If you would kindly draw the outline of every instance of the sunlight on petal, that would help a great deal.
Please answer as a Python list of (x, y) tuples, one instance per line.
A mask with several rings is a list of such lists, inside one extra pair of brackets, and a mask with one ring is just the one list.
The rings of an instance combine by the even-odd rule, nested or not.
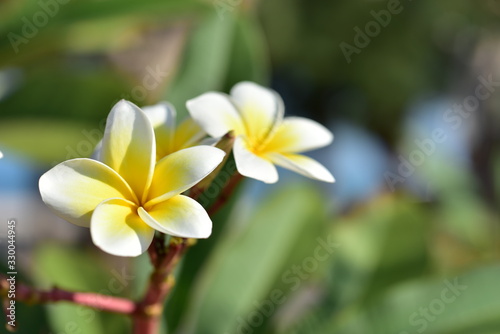
[(186, 104), (191, 116), (207, 133), (213, 137), (220, 137), (224, 135), (233, 129), (237, 134), (241, 134), (245, 133), (245, 128), (242, 122), (241, 118), (236, 109), (227, 95), (221, 93), (209, 92), (190, 100)]
[(138, 210), (140, 217), (153, 228), (161, 232), (174, 236), (188, 238), (209, 238), (212, 228), (212, 221), (203, 207), (196, 201), (186, 196), (178, 195), (157, 204), (146, 210), (142, 208)]
[(143, 111), (133, 104), (129, 102), (122, 100), (114, 106), (108, 117), (101, 150), (101, 160), (120, 174), (128, 183), (139, 197), (143, 196), (144, 192), (149, 186), (153, 177), (154, 164), (156, 160), (155, 137), (151, 123)]
[(171, 150), (171, 153), (186, 148), (193, 146), (200, 142), (207, 134), (192, 118), (186, 118), (176, 129)]
[(284, 105), (280, 96), (274, 91), (251, 82), (240, 82), (233, 87), (230, 94), (238, 108), (238, 111), (241, 115), (247, 130), (248, 137), (257, 142), (265, 138), (270, 133), (274, 126), (278, 124), (282, 121), (284, 112)]
[(134, 201), (135, 197), (132, 191), (123, 179), (112, 169), (100, 162), (89, 159), (74, 159), (62, 163), (56, 166), (47, 172), (40, 178), (39, 187), (42, 198), (46, 205), (50, 208), (60, 217), (72, 223), (80, 226), (89, 227), (90, 223), (90, 218), (93, 211), (99, 203), (106, 199), (118, 197)]
[(133, 203), (120, 199), (109, 199), (98, 205), (92, 216), (90, 229), (93, 243), (107, 253), (118, 256), (138, 256), (147, 250), (153, 239), (154, 234), (154, 230), (140, 218), (137, 212), (137, 208)]
[(280, 154), (274, 153), (269, 155), (269, 158), (275, 163), (280, 166), (298, 173), (310, 178), (322, 181), (331, 183), (335, 182), (334, 178), (332, 175), (325, 167), (315, 160), (305, 156), (296, 154)]
[(333, 134), (324, 126), (310, 119), (299, 117), (287, 117), (278, 128), (272, 137), (272, 138), (262, 150), (266, 152), (299, 153), (301, 152), (315, 149), (329, 145), (333, 140)]
[(249, 150), (243, 138), (241, 136), (236, 138), (233, 150), (237, 168), (240, 174), (252, 178), (268, 183), (274, 183), (278, 181), (278, 174), (274, 165), (268, 160), (258, 156)]
[(222, 161), (225, 155), (223, 151), (217, 148), (209, 146), (197, 146), (190, 148), (184, 149), (171, 154), (159, 161), (156, 167), (153, 181), (147, 198), (155, 203), (162, 201), (187, 190), (211, 173)]
[(142, 109), (149, 119), (154, 129), (156, 141), (156, 156), (158, 160), (172, 152), (173, 141), (176, 123), (176, 111), (173, 105), (167, 102), (162, 102), (152, 106), (143, 107)]

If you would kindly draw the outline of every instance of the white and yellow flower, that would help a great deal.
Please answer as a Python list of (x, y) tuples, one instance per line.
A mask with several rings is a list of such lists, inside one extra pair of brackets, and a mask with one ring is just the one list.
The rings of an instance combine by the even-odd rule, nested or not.
[(206, 238), (211, 234), (212, 222), (203, 207), (197, 202), (181, 194), (207, 176), (223, 160), (224, 152), (216, 148), (208, 146), (200, 146), (184, 149), (171, 154), (162, 159), (155, 165), (156, 157), (155, 136), (151, 122), (143, 111), (130, 102), (120, 101), (114, 107), (108, 117), (100, 154), (100, 161), (85, 158), (69, 160), (54, 167), (41, 177), (39, 183), (40, 192), (43, 200), (56, 214), (74, 224), (90, 228), (93, 242), (103, 250), (111, 254), (122, 256), (137, 256), (146, 251), (152, 241), (155, 230), (174, 236), (189, 238)]
[(208, 92), (187, 102), (187, 107), (194, 120), (212, 137), (220, 137), (232, 129), (236, 137), (233, 149), (237, 169), (242, 175), (269, 183), (274, 183), (279, 179), (275, 164), (294, 171), (311, 178), (328, 182), (334, 182), (334, 178), (326, 168), (316, 161), (299, 153), (325, 146), (331, 143), (333, 139), (332, 133), (319, 123), (302, 117), (284, 117), (284, 105), (280, 96), (274, 91), (250, 82), (240, 82), (233, 87), (229, 96), (225, 94), (216, 92)]
[(157, 160), (177, 151), (194, 146), (199, 145), (207, 135), (193, 119), (187, 118), (176, 127), (176, 111), (173, 105), (167, 102), (162, 102), (155, 105), (141, 108), (146, 114), (153, 125), (156, 141), (156, 148)]
[[(206, 143), (209, 144), (206, 140), (203, 140), (207, 135), (195, 121), (191, 117), (187, 118), (177, 126), (176, 121), (176, 111), (173, 105), (165, 101), (151, 106), (147, 106), (140, 108), (145, 112), (153, 127), (155, 135), (156, 151), (156, 160), (159, 161), (164, 157), (179, 150)], [(101, 140), (96, 147), (93, 157), (99, 160), (102, 144)]]

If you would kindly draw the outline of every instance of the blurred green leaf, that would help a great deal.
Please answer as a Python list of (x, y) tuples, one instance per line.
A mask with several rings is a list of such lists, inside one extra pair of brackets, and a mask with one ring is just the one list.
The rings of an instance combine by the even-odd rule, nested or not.
[(40, 164), (53, 165), (64, 160), (80, 157), (89, 157), (93, 150), (99, 139), (95, 139), (95, 142), (86, 138), (82, 131), (86, 129), (78, 123), (66, 121), (58, 121), (36, 120), (33, 119), (29, 120), (20, 120), (4, 121), (0, 122), (0, 141), (3, 147), (17, 151), (30, 157)]
[(425, 274), (428, 264), (427, 235), (430, 224), (422, 205), (408, 198), (386, 196), (373, 201), (353, 215), (346, 217), (334, 227), (332, 232), (342, 245), (338, 255), (337, 260), (332, 269), (332, 294), (336, 303), (345, 305), (364, 300), (369, 297), (379, 293), (392, 284), (399, 281)]
[[(46, 310), (43, 305), (29, 305), (20, 302), (16, 302), (16, 334), (45, 334), (49, 332), (49, 325)], [(18, 270), (18, 274), (15, 281), (30, 284), (30, 278), (21, 271)], [(6, 333), (5, 326), (6, 319), (4, 315), (0, 322), (1, 333)], [(10, 272), (3, 263), (0, 266), (0, 272), (5, 273)], [(6, 245), (0, 242), (1, 247), (6, 247)], [(0, 300), (3, 302), (4, 295)]]
[(207, 2), (196, 0), (169, 0), (165, 1), (147, 0), (140, 1), (128, 0), (109, 0), (104, 2), (76, 2), (65, 8), (64, 13), (59, 20), (64, 21), (71, 22), (75, 20), (86, 20), (93, 19), (112, 18), (118, 16), (128, 16), (147, 15), (148, 17), (155, 16), (160, 18), (171, 17), (174, 15), (178, 15), (211, 9), (211, 7)]
[(228, 14), (222, 19), (218, 16), (215, 10), (203, 18), (197, 25), (187, 46), (184, 57), (185, 59), (171, 86), (165, 94), (165, 98), (174, 104), (178, 110), (179, 118), (177, 119), (182, 120), (187, 114), (185, 106), (186, 101), (208, 91), (215, 90), (221, 90), (224, 86), (224, 80), (227, 75), (228, 66), (229, 65), (235, 26), (235, 19), (232, 14)]
[(102, 68), (91, 66), (87, 67), (88, 58), (84, 57), (78, 58), (69, 58), (61, 57), (55, 60), (47, 60), (42, 67), (33, 66), (21, 71), (22, 81), (18, 88), (8, 97), (0, 101), (0, 107), (4, 117), (30, 118), (50, 118), (69, 119), (94, 122), (93, 127), (103, 126), (97, 122), (104, 120), (114, 104), (118, 101), (124, 92), (130, 92), (130, 87), (119, 73), (109, 68)]
[(335, 333), (342, 334), (371, 333), (375, 334), (398, 333), (460, 334), (483, 334), (497, 332), (500, 324), (500, 290), (493, 288), (500, 274), (500, 266), (495, 266), (480, 268), (456, 277), (452, 277), (427, 281), (420, 281), (396, 286), (379, 299), (375, 300), (365, 309), (358, 311), (346, 325), (328, 327), (317, 333)]
[[(104, 2), (99, 1), (73, 2), (73, 1), (66, 4), (60, 4), (59, 1), (53, 2), (47, 1), (43, 1), (44, 6), (40, 6), (40, 2), (26, 1), (19, 1), (16, 7), (12, 6), (9, 11), (9, 7), (5, 7), (5, 11), (1, 14), (11, 14), (0, 16), (4, 19), (0, 25), (0, 31), (4, 30), (9, 31), (20, 32), (22, 27), (26, 23), (22, 19), (24, 16), (29, 21), (33, 22), (33, 17), (37, 12), (51, 13), (50, 18), (46, 25), (69, 24), (82, 20), (111, 19), (121, 16), (133, 16), (142, 15), (162, 17), (169, 16), (198, 11), (205, 11), (211, 9), (211, 5), (203, 1), (195, 0), (169, 0), (165, 1), (145, 0), (140, 2), (132, 0), (109, 0)], [(45, 29), (45, 25), (39, 29)]]
[(229, 68), (227, 72), (226, 86), (225, 87), (227, 92), (235, 84), (241, 81), (247, 80), (256, 82), (265, 85), (269, 82), (270, 73), (269, 68), (270, 56), (267, 49), (267, 44), (265, 40), (264, 35), (255, 17), (242, 15), (238, 17), (235, 28), (234, 43)]
[(485, 205), (480, 199), (473, 194), (463, 193), (459, 195), (455, 193), (454, 197), (449, 195), (444, 198), (442, 204), (439, 209), (439, 215), (437, 220), (438, 224), (462, 242), (469, 244), (473, 248), (478, 251), (486, 249), (491, 247), (493, 242), (489, 226), (496, 223), (494, 218)]
[[(43, 245), (36, 253), (36, 275), (37, 285), (46, 288), (57, 286), (69, 290), (87, 292), (96, 292), (109, 295), (115, 295), (129, 289), (129, 281), (132, 279), (127, 277), (130, 273), (122, 263), (122, 267), (115, 267), (107, 263), (99, 262), (96, 252), (88, 252), (57, 245)], [(48, 313), (53, 330), (57, 333), (76, 332), (97, 334), (118, 333), (125, 333), (130, 324), (124, 316), (107, 313), (81, 306), (63, 302), (47, 305)]]
[(299, 319), (295, 319), (292, 323), (282, 324), (284, 334), (294, 329), (299, 333), (317, 333), (310, 328), (322, 328), (325, 323), (341, 325), (359, 311), (358, 310), (396, 284), (420, 277), (424, 277), (430, 269), (430, 261), (427, 241), (430, 225), (428, 214), (425, 204), (417, 202), (410, 197), (385, 195), (375, 199), (342, 218), (330, 229), (330, 233), (340, 245), (332, 262), (329, 275), (324, 278), (325, 287), (322, 300)]
[[(228, 230), (207, 262), (198, 278), (190, 310), (182, 329), (189, 333), (217, 333), (234, 332), (238, 324), (238, 317), (244, 317), (256, 308), (256, 302), (268, 299), (272, 286), (282, 277), (291, 253), (302, 241), (304, 232), (324, 223), (324, 209), (320, 196), (313, 188), (302, 185), (290, 185), (267, 198), (245, 225), (232, 225)], [(286, 281), (289, 289), (281, 292), (284, 296), (291, 291), (290, 284), (295, 287), (296, 281)], [(237, 213), (233, 212), (234, 223), (242, 224), (241, 217), (237, 218)], [(306, 254), (301, 254), (300, 260), (312, 255), (310, 248)]]

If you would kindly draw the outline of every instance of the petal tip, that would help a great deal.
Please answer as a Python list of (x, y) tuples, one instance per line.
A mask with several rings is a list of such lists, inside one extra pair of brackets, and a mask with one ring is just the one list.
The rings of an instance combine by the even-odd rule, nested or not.
[(332, 184), (336, 182), (335, 177), (334, 179), (333, 175), (329, 174), (330, 175), (326, 175), (321, 179), (319, 180), (321, 181), (329, 183), (333, 183)]
[(242, 176), (260, 181), (266, 184), (273, 184), (278, 182), (279, 178), (279, 176), (276, 170), (276, 173), (250, 173), (246, 170), (243, 168), (238, 168), (238, 162), (236, 165), (238, 171)]
[(124, 99), (121, 99), (113, 106), (116, 107), (128, 106), (130, 103), (129, 101)]
[(196, 238), (198, 239), (207, 239), (211, 236), (212, 232), (212, 229), (210, 229), (207, 233), (203, 234), (201, 234), (201, 235)]

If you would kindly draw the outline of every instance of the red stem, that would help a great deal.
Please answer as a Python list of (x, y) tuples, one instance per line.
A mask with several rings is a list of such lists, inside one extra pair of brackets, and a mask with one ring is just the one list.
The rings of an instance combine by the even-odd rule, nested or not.
[(163, 310), (164, 301), (174, 284), (174, 279), (171, 275), (174, 268), (186, 249), (188, 244), (186, 239), (173, 238), (166, 252), (164, 251), (163, 240), (155, 237), (153, 243), (150, 247), (149, 252), (154, 269), (153, 273), (151, 274), (147, 290), (141, 302), (137, 303), (138, 311), (133, 316), (134, 324), (133, 334), (155, 334), (159, 332), (160, 323)]
[[(188, 245), (188, 240), (174, 238), (165, 253), (163, 238), (155, 237), (153, 242), (148, 251), (154, 270), (150, 278), (147, 290), (143, 299), (138, 305), (139, 310), (134, 316), (134, 328), (133, 333), (138, 334), (158, 334), (165, 300), (174, 285), (174, 279), (171, 274), (177, 263), (185, 251)], [(216, 201), (208, 210), (209, 215), (215, 214), (228, 200), (238, 184), (243, 179), (242, 175), (236, 172), (226, 185)], [(197, 189), (191, 192), (190, 196), (196, 199), (202, 193), (204, 189)]]
[[(132, 314), (136, 312), (136, 307), (135, 303), (127, 299), (105, 295), (95, 293), (77, 292), (66, 291), (58, 288), (54, 288), (48, 291), (39, 291), (34, 288), (19, 282), (15, 282), (15, 300), (18, 301), (30, 303), (45, 303), (52, 302), (67, 301), (105, 311), (123, 314)], [(10, 284), (7, 280), (7, 276), (0, 274), (0, 290), (3, 295), (6, 295), (9, 290)]]
[(230, 198), (230, 197), (236, 188), (239, 183), (241, 182), (244, 177), (240, 174), (237, 171), (231, 178), (217, 199), (207, 210), (208, 214), (212, 216), (222, 208)]

